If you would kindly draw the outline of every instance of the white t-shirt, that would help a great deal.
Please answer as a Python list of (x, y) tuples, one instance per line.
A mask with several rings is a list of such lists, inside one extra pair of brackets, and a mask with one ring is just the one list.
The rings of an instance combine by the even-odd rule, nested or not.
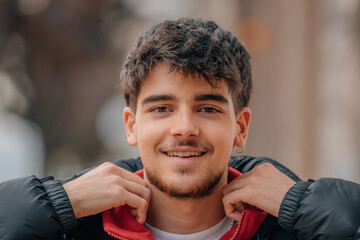
[(230, 229), (228, 228), (235, 225), (230, 218), (226, 217), (224, 219), (217, 224), (210, 228), (203, 231), (197, 233), (187, 234), (179, 234), (169, 233), (155, 228), (151, 226), (145, 222), (144, 225), (151, 233), (156, 240), (197, 240), (201, 239), (214, 240), (218, 240)]

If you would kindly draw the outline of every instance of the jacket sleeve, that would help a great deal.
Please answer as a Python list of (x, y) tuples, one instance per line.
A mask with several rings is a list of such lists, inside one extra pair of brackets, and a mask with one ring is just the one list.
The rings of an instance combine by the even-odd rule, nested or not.
[[(52, 240), (63, 239), (65, 233), (77, 228), (78, 223), (73, 211), (72, 207), (65, 190), (62, 184), (80, 176), (94, 168), (90, 168), (83, 171), (68, 179), (61, 181), (55, 180), (51, 177), (40, 179), (34, 176), (14, 179), (0, 183), (0, 240)], [(134, 172), (142, 168), (141, 159), (133, 159), (119, 160), (112, 162), (118, 166)]]
[(51, 240), (62, 239), (62, 233), (71, 230), (77, 226), (77, 222), (67, 195), (60, 181), (54, 180), (51, 177), (41, 180), (34, 176), (20, 178), (7, 181), (0, 183), (0, 240), (43, 240), (47, 239)]
[(288, 192), (283, 200), (279, 213), (278, 221), (282, 228), (292, 232), (296, 239), (335, 239), (351, 239), (360, 240), (360, 184), (340, 179), (328, 178), (321, 178), (317, 180), (308, 182), (302, 181), (295, 184)]
[(328, 178), (322, 178), (316, 181), (302, 181), (292, 172), (284, 166), (272, 159), (262, 157), (240, 156), (231, 158), (229, 165), (234, 168), (244, 173), (264, 163), (271, 163), (282, 172), (297, 182), (287, 193), (284, 198), (281, 205), (278, 218), (278, 222), (282, 229), (292, 233), (295, 239), (304, 239), (308, 240), (315, 239), (335, 239), (333, 240), (345, 239), (360, 240), (360, 184), (340, 179)]

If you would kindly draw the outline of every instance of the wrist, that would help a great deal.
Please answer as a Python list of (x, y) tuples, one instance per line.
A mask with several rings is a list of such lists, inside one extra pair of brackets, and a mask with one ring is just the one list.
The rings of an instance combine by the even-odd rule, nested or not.
[(60, 224), (63, 231), (66, 232), (76, 228), (77, 224), (76, 217), (72, 205), (64, 188), (61, 182), (57, 180), (53, 180), (53, 178), (47, 178), (42, 180), (43, 185), (47, 194), (49, 200), (54, 210), (55, 215), (57, 219)]
[(286, 230), (291, 231), (293, 227), (296, 220), (295, 217), (297, 211), (300, 203), (309, 187), (311, 183), (312, 182), (300, 181), (293, 185), (286, 194), (280, 206), (278, 217), (278, 221), (281, 227)]

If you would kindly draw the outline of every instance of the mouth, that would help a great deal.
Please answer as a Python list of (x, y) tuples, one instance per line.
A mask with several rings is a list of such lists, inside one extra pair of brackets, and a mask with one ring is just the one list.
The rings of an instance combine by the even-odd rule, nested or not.
[(170, 157), (176, 157), (187, 158), (203, 156), (206, 152), (190, 151), (186, 151), (188, 152), (162, 152), (166, 155)]

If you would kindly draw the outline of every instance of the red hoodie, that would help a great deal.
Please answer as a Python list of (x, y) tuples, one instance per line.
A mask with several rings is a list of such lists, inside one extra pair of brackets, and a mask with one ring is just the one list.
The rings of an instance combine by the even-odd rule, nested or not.
[[(149, 230), (142, 225), (138, 223), (130, 211), (130, 207), (126, 205), (114, 208), (113, 208), (102, 213), (104, 231), (114, 238), (122, 240), (154, 240), (154, 239)], [(237, 225), (235, 226), (220, 238), (220, 240), (247, 240), (252, 238), (256, 233), (267, 215), (267, 213), (262, 211), (255, 207), (248, 205), (246, 209), (242, 213), (241, 217)], [(233, 168), (229, 168), (229, 182), (242, 174)], [(141, 170), (135, 173), (136, 174), (142, 177), (144, 172)]]

